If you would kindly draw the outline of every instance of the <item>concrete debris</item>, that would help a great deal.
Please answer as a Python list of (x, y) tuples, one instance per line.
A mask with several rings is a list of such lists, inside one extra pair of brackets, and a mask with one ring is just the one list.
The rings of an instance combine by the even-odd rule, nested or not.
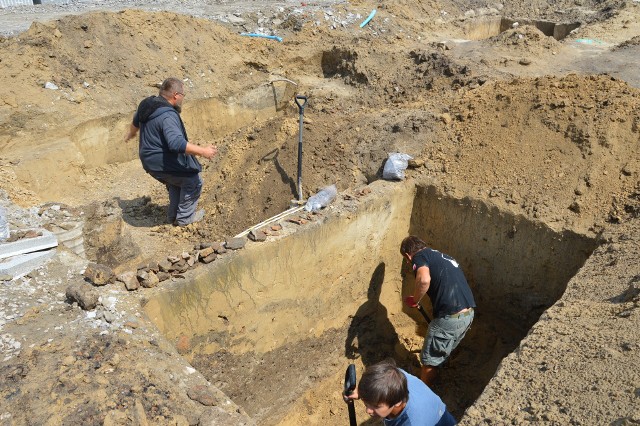
[(58, 244), (56, 237), (44, 227), (43, 220), (39, 217), (37, 209), (24, 209), (10, 202), (4, 191), (0, 190), (0, 206), (5, 210), (5, 216), (11, 232), (6, 242), (0, 244), (0, 259), (5, 259), (0, 261), (0, 276), (10, 277), (14, 279), (23, 276), (40, 267), (55, 255), (55, 248)]
[(299, 217), (295, 217), (288, 220), (290, 222), (299, 225), (303, 225), (307, 223), (307, 220), (303, 218)]
[(115, 278), (115, 275), (112, 269), (104, 265), (93, 263), (89, 263), (85, 270), (84, 275), (93, 285), (98, 286), (102, 286), (113, 282)]
[(180, 260), (173, 265), (175, 268), (175, 272), (182, 273), (186, 272), (189, 268), (189, 266), (185, 260), (183, 259)]
[(118, 300), (115, 296), (110, 296), (105, 299), (105, 298), (100, 297), (99, 301), (102, 305), (103, 306), (111, 311), (114, 311)]
[(249, 234), (249, 238), (253, 241), (258, 242), (262, 242), (266, 241), (267, 236), (264, 232), (260, 230), (256, 231), (252, 230)]
[(223, 254), (227, 252), (227, 250), (222, 242), (216, 242), (211, 245), (211, 246), (217, 254)]
[(213, 393), (206, 386), (202, 385), (198, 385), (192, 387), (187, 390), (187, 394), (189, 398), (200, 403), (201, 404), (207, 406), (213, 406), (217, 404), (217, 399)]
[(64, 223), (60, 225), (54, 224), (49, 225), (49, 229), (54, 233), (60, 245), (61, 245), (78, 255), (84, 258), (84, 243), (83, 232), (84, 222), (74, 223), (72, 227), (68, 224)]
[(137, 329), (140, 325), (140, 324), (137, 319), (133, 318), (131, 318), (127, 320), (123, 325), (125, 327), (133, 329)]
[(4, 359), (5, 361), (19, 354), (22, 346), (21, 342), (15, 339), (12, 335), (6, 333), (1, 335), (0, 336), (0, 353), (5, 355)]
[(201, 261), (206, 264), (210, 263), (216, 259), (218, 255), (214, 252), (208, 255), (209, 256), (203, 257), (201, 259)]
[(160, 272), (165, 272), (169, 273), (175, 270), (171, 261), (167, 259), (166, 259), (159, 262), (158, 267)]
[(199, 252), (199, 256), (201, 260), (202, 259), (205, 258), (211, 254), (215, 253), (215, 250), (212, 248), (214, 247), (209, 246), (209, 247), (201, 249)]
[(115, 198), (104, 202), (95, 202), (85, 207), (86, 212), (85, 216), (84, 235), (86, 258), (94, 262), (114, 267), (136, 257), (141, 253), (140, 249), (133, 240), (130, 233), (126, 228), (122, 216), (122, 210)]
[(123, 283), (126, 289), (130, 291), (136, 290), (141, 286), (135, 273), (129, 271), (118, 275), (117, 280)]
[(100, 320), (104, 320), (107, 323), (112, 323), (116, 320), (116, 316), (114, 314), (107, 310), (101, 310), (96, 314), (96, 319)]
[(137, 276), (140, 281), (140, 286), (147, 288), (152, 288), (158, 285), (160, 281), (155, 273), (151, 271), (147, 272), (143, 271), (139, 271)]
[(93, 310), (97, 306), (99, 298), (99, 293), (93, 288), (84, 283), (74, 283), (67, 287), (65, 294), (67, 298), (73, 302), (76, 302), (83, 310)]
[(209, 247), (199, 251), (199, 258), (203, 263), (207, 264), (211, 262), (217, 258), (217, 254), (214, 249), (213, 247)]
[(55, 250), (45, 250), (36, 252), (23, 254), (0, 260), (0, 276), (10, 276), (12, 280), (21, 277), (44, 265), (49, 259), (53, 258), (55, 254)]
[(38, 213), (43, 222), (43, 227), (55, 235), (59, 244), (81, 257), (85, 257), (84, 240), (83, 236), (84, 224), (84, 216), (83, 212), (69, 207), (65, 205), (48, 203), (39, 208)]
[(235, 237), (237, 238), (232, 238), (226, 241), (225, 244), (225, 248), (232, 250), (236, 250), (241, 249), (245, 246), (246, 242), (246, 238), (240, 237)]
[(222, 19), (222, 20), (232, 24), (235, 25), (241, 25), (246, 23), (246, 20), (234, 14), (235, 15), (229, 15)]

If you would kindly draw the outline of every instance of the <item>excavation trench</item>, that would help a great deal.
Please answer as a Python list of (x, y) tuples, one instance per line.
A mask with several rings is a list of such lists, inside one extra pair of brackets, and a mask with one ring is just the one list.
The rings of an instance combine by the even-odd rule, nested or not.
[[(85, 176), (94, 174), (86, 172), (104, 166), (121, 164), (138, 159), (138, 144), (134, 142), (122, 143), (122, 137), (131, 122), (132, 114), (118, 114), (84, 122), (65, 132), (61, 135), (48, 135), (38, 142), (39, 150), (30, 149), (31, 145), (17, 138), (10, 142), (18, 147), (24, 145), (24, 153), (16, 154), (21, 160), (16, 162), (15, 173), (20, 183), (35, 193), (44, 201), (58, 201), (67, 199), (69, 187), (82, 186)], [(294, 93), (294, 86), (276, 78), (274, 82), (267, 82), (240, 95), (223, 101), (212, 98), (195, 100), (186, 105), (182, 115), (186, 125), (196, 140), (214, 140), (222, 135), (229, 134), (245, 126), (249, 122), (259, 123), (270, 119), (287, 106)], [(28, 136), (30, 141), (34, 136)]]
[(575, 29), (580, 27), (580, 23), (573, 22), (571, 23), (557, 23), (549, 21), (500, 17), (490, 17), (471, 20), (465, 27), (465, 33), (467, 37), (472, 40), (480, 40), (492, 37), (497, 35), (516, 26), (530, 25), (535, 27), (548, 37), (552, 37), (559, 41), (565, 38)]
[(364, 366), (390, 356), (406, 369), (415, 368), (425, 326), (418, 313), (403, 307), (401, 300), (411, 289), (413, 278), (404, 265), (398, 251), (399, 241), (409, 233), (418, 234), (434, 247), (455, 257), (464, 269), (476, 296), (477, 314), (472, 330), (444, 370), (437, 390), (457, 417), (478, 397), (495, 372), (501, 359), (515, 349), (542, 312), (562, 296), (566, 284), (595, 248), (595, 240), (567, 231), (560, 233), (477, 200), (445, 197), (436, 187), (378, 181), (370, 185), (372, 193), (351, 210), (338, 205), (323, 214), (323, 218), (297, 230), (286, 237), (253, 245), (197, 270), (197, 275), (187, 282), (167, 289), (148, 301), (144, 309), (164, 335), (173, 342), (188, 361), (261, 424), (295, 424), (313, 417), (322, 424), (343, 422), (330, 417), (344, 408), (338, 395), (345, 368), (351, 361)]

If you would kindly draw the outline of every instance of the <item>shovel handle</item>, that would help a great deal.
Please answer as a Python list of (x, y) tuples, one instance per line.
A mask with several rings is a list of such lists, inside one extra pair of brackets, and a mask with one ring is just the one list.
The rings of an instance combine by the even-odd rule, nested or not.
[(432, 321), (431, 320), (428, 315), (423, 306), (419, 303), (417, 304), (417, 308), (420, 312), (428, 324)]
[(355, 411), (355, 409), (353, 401), (350, 401), (348, 404), (349, 417), (350, 421), (350, 426), (357, 426), (356, 416)]
[[(356, 369), (354, 364), (350, 364), (347, 369), (345, 374), (344, 391), (344, 395), (348, 396), (352, 394), (356, 387)], [(348, 409), (350, 422), (350, 426), (357, 426), (356, 416), (355, 412), (354, 401), (350, 399), (347, 403), (348, 405)]]
[(297, 95), (295, 98), (295, 102), (299, 108), (301, 113), (302, 113), (307, 102), (307, 97), (303, 95)]

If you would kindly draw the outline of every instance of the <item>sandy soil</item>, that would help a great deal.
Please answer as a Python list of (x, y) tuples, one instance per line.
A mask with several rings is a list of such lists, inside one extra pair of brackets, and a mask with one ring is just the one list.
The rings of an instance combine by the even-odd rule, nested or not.
[[(296, 93), (308, 96), (304, 128), (304, 198), (333, 183), (347, 199), (380, 177), (388, 152), (407, 152), (425, 165), (407, 174), (414, 179), (429, 179), (450, 196), (476, 198), (559, 231), (568, 230), (599, 240), (599, 247), (568, 286), (562, 299), (542, 315), (522, 342), (501, 364), (484, 392), (453, 396), (445, 380), (438, 389), (462, 423), (639, 424), (640, 388), (638, 217), (640, 210), (640, 81), (639, 2), (582, 1), (493, 3), (430, 1), (400, 1), (382, 5), (365, 2), (179, 2), (105, 2), (100, 9), (82, 2), (0, 10), (0, 21), (7, 24), (0, 42), (0, 182), (14, 227), (58, 226), (69, 221), (85, 222), (84, 258), (60, 247), (59, 258), (25, 277), (2, 282), (0, 423), (17, 424), (275, 424), (282, 412), (255, 412), (243, 404), (243, 386), (251, 379), (246, 367), (262, 361), (261, 376), (266, 388), (278, 393), (279, 372), (292, 361), (275, 353), (270, 360), (243, 359), (239, 370), (222, 369), (226, 355), (193, 361), (207, 377), (174, 363), (180, 349), (168, 344), (140, 312), (147, 288), (132, 293), (114, 285), (95, 288), (102, 297), (98, 310), (90, 314), (66, 301), (65, 288), (81, 281), (87, 260), (106, 265), (119, 273), (190, 250), (204, 242), (221, 242), (288, 208), (296, 193), (298, 110), (291, 98)], [(137, 103), (168, 75), (182, 77), (188, 90), (183, 115), (192, 142), (217, 144), (221, 154), (205, 164), (202, 203), (208, 213), (203, 223), (179, 229), (164, 223), (165, 189), (141, 171), (134, 142), (121, 141)], [(345, 415), (343, 403), (318, 395), (320, 389), (294, 404), (288, 424), (338, 424)], [(526, 20), (582, 24), (562, 41), (549, 37)], [(347, 328), (313, 346), (317, 354), (329, 354)], [(240, 36), (240, 32), (274, 32), (284, 42)], [(501, 16), (521, 23), (502, 32), (494, 29)], [(358, 26), (376, 5), (378, 14), (365, 28)], [(343, 353), (334, 353), (331, 363), (344, 362)], [(320, 365), (312, 374), (322, 377), (329, 372)], [(405, 345), (419, 344), (419, 335), (413, 335)]]

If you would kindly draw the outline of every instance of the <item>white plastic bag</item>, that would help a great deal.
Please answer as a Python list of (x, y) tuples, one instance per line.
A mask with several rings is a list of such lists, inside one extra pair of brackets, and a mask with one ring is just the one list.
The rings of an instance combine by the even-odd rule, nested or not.
[(330, 204), (337, 195), (337, 189), (335, 185), (331, 185), (321, 189), (318, 193), (313, 195), (314, 196), (309, 197), (305, 206), (305, 210), (309, 212), (316, 212)]
[(390, 153), (386, 162), (383, 169), (383, 179), (388, 180), (403, 180), (405, 176), (404, 171), (408, 166), (408, 161), (414, 158), (409, 155), (404, 153)]

